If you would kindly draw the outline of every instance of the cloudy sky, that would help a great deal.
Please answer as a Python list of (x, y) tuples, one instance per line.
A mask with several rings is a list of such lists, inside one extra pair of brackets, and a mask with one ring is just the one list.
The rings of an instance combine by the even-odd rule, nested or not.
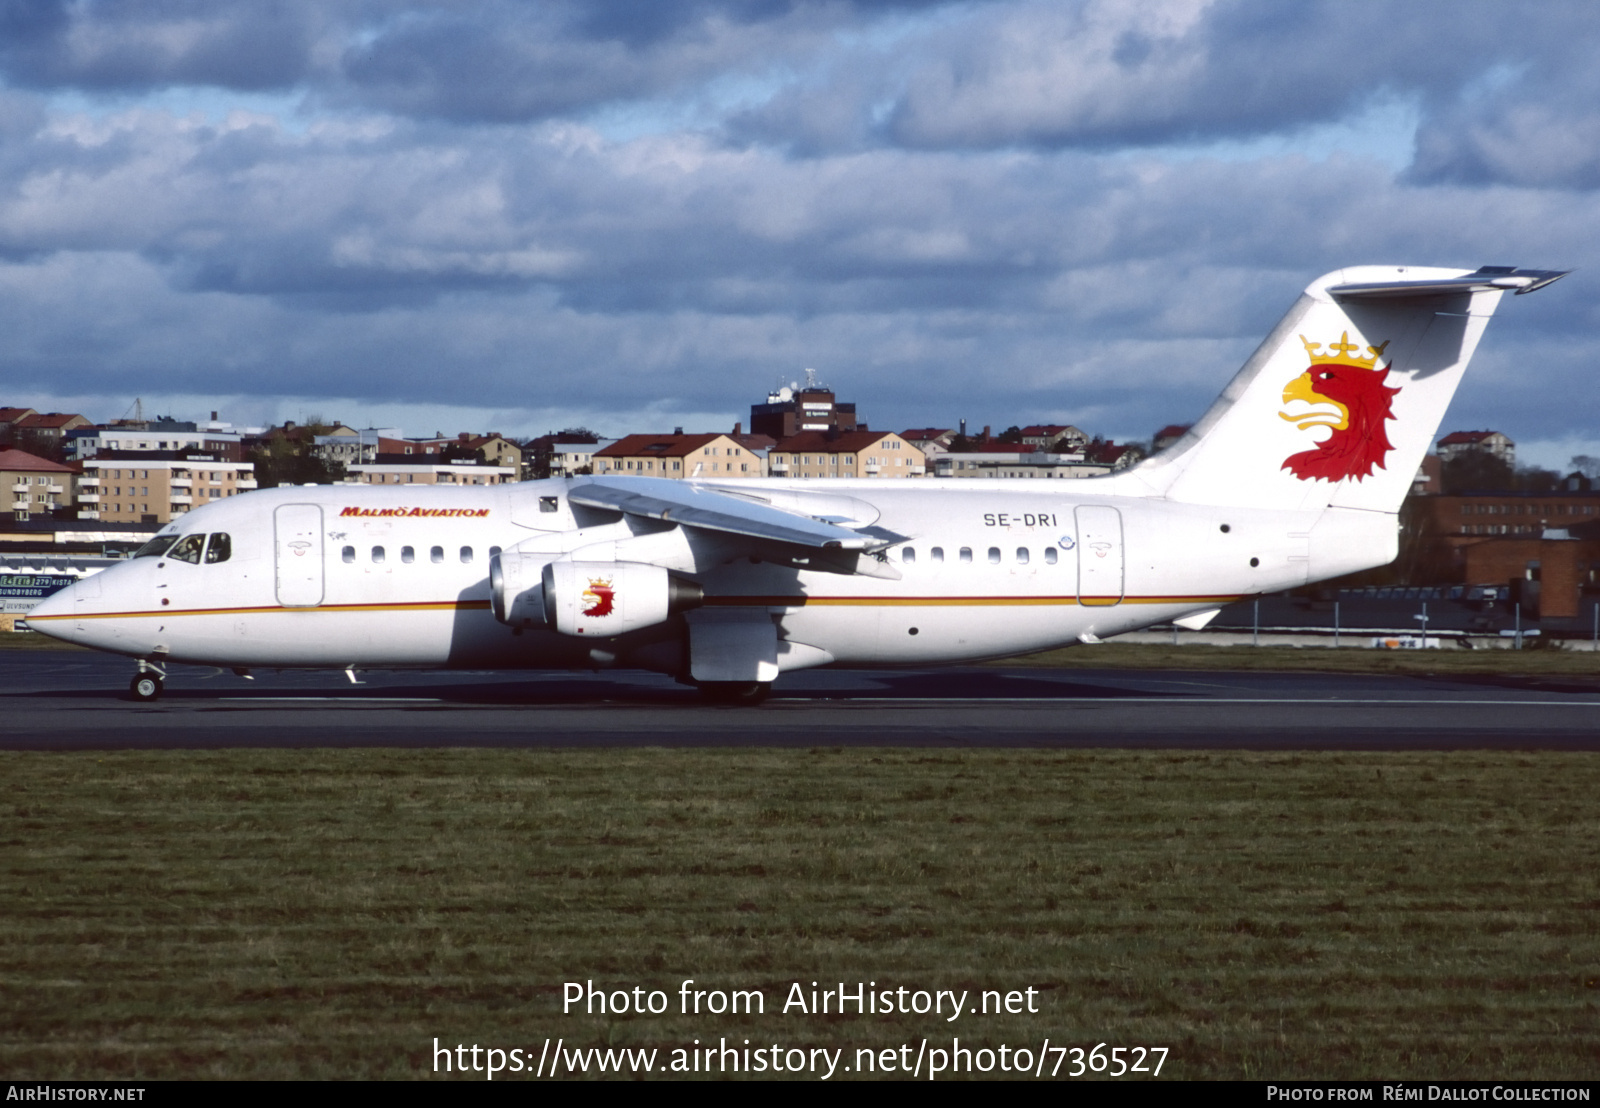
[(1305, 284), (1327, 270), (1362, 262), (1580, 269), (1550, 290), (1503, 305), (1445, 427), (1503, 429), (1543, 465), (1600, 450), (1594, 343), (1600, 255), (1600, 15), (1590, 3), (1283, 3), (1279, 0), (855, 0), (0, 0), (0, 402), (115, 419), (141, 397), (147, 410), (257, 422), (317, 414), (361, 425), (534, 434), (582, 422), (603, 431), (728, 428), (774, 385), (812, 367), (876, 427), (1064, 421), (1122, 440), (1197, 416)]

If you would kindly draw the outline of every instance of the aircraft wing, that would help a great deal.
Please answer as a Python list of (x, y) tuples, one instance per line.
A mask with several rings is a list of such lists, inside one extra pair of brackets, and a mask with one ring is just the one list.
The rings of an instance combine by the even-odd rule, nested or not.
[(886, 532), (865, 533), (799, 513), (681, 481), (656, 478), (602, 477), (575, 484), (567, 495), (571, 503), (594, 508), (617, 511), (676, 524), (771, 542), (815, 549), (870, 553), (892, 545), (901, 538)]

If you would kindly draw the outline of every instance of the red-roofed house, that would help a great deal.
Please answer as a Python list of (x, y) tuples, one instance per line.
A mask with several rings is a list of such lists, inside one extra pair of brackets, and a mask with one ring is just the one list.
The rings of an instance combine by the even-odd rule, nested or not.
[(0, 503), (14, 520), (25, 521), (35, 515), (45, 515), (57, 509), (70, 507), (75, 499), (77, 474), (69, 467), (20, 450), (0, 449), (0, 490), (5, 494)]
[(64, 448), (64, 442), (67, 432), (81, 428), (92, 427), (92, 422), (82, 415), (73, 413), (40, 413), (34, 412), (15, 421), (13, 425), (13, 441), (16, 446), (38, 455), (60, 457)]
[(1021, 441), (1026, 444), (1055, 453), (1070, 453), (1076, 451), (1089, 441), (1089, 436), (1081, 430), (1072, 425), (1032, 425), (1021, 429)]
[(691, 434), (629, 434), (593, 454), (594, 473), (675, 478), (758, 478), (767, 476), (767, 451), (774, 441), (768, 436), (719, 433)]
[(1495, 455), (1505, 461), (1508, 465), (1515, 466), (1515, 443), (1502, 433), (1493, 431), (1458, 431), (1446, 435), (1437, 443), (1437, 453), (1442, 463), (1462, 453), (1469, 451), (1479, 451)]
[(1176, 442), (1190, 429), (1190, 425), (1167, 425), (1157, 432), (1152, 443), (1152, 451), (1159, 451), (1164, 449)]
[(36, 415), (36, 411), (32, 408), (0, 407), (0, 447), (11, 446), (15, 441), (14, 427), (16, 423), (26, 417)]

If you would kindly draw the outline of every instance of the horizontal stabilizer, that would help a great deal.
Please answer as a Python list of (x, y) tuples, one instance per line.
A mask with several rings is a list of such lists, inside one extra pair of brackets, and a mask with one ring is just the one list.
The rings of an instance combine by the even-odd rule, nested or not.
[(676, 480), (653, 478), (606, 477), (575, 484), (567, 496), (572, 504), (609, 510), (701, 529), (822, 550), (873, 551), (890, 545), (890, 541), (796, 513)]
[(1512, 291), (1519, 295), (1535, 291), (1567, 275), (1571, 271), (1549, 271), (1489, 266), (1470, 274), (1458, 277), (1409, 280), (1401, 277), (1392, 280), (1335, 285), (1327, 288), (1328, 294), (1341, 299), (1377, 299), (1442, 296), (1473, 292)]

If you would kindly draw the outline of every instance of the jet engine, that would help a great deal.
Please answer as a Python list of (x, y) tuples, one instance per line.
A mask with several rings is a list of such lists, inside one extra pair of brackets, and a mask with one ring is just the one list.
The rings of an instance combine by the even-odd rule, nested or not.
[(547, 563), (542, 569), (542, 591), (545, 621), (563, 634), (602, 637), (613, 636), (659, 624), (674, 614), (700, 606), (704, 599), (700, 585), (672, 574), (660, 566), (631, 562), (590, 562), (564, 561)]

